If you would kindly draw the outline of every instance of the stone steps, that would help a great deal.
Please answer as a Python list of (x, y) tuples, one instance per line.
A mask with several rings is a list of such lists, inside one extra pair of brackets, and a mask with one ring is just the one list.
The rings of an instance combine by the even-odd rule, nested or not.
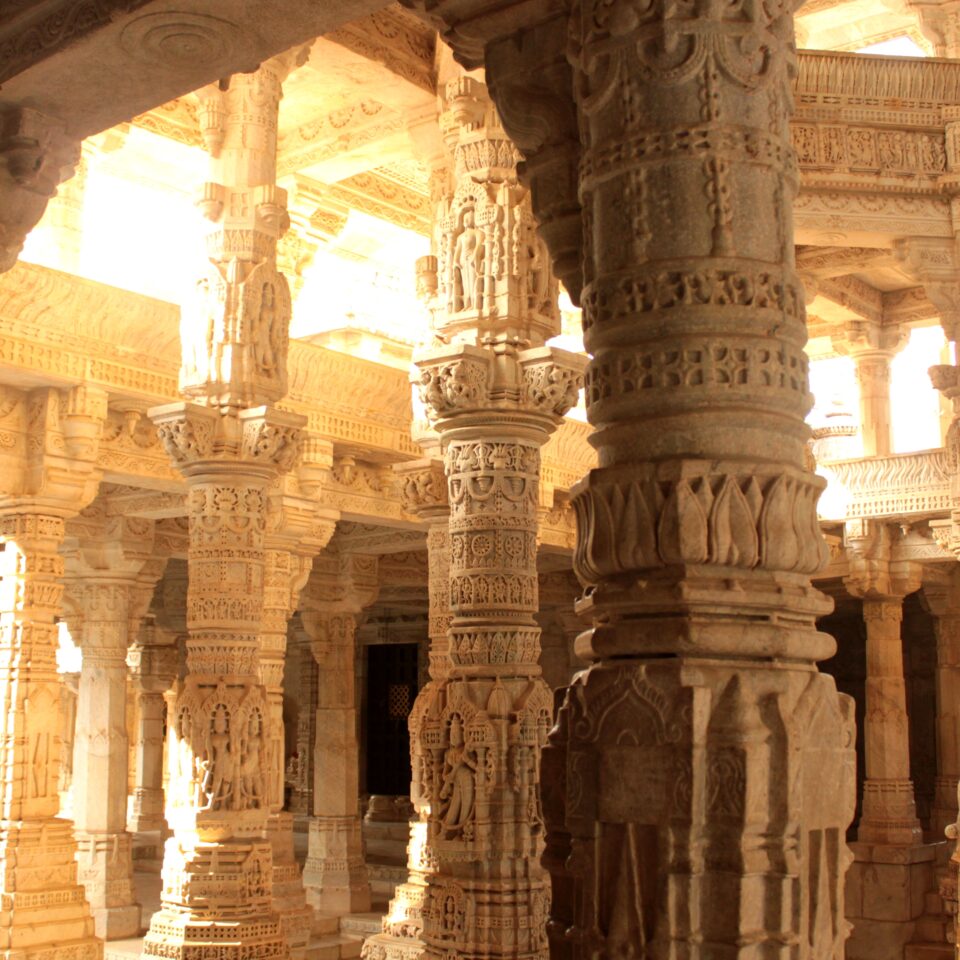
[(356, 936), (363, 938), (381, 932), (381, 924), (383, 913), (379, 911), (351, 914), (340, 919), (340, 933)]
[(123, 940), (107, 941), (104, 946), (104, 960), (139, 960), (143, 945), (143, 937)]
[(325, 936), (312, 939), (308, 944), (306, 954), (306, 960), (353, 960), (360, 957), (363, 942), (362, 938), (337, 933), (333, 935)]

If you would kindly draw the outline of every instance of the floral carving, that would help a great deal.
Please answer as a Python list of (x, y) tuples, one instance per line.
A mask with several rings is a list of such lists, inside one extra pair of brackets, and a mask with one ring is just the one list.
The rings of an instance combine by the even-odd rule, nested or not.
[(433, 419), (443, 417), (456, 410), (478, 406), (486, 396), (489, 371), (487, 358), (459, 358), (436, 366), (422, 366), (418, 385), (419, 397)]
[(815, 504), (824, 483), (818, 478), (781, 474), (775, 477), (718, 475), (669, 481), (645, 480), (592, 485), (573, 498), (579, 526), (575, 565), (580, 575), (589, 582), (623, 572), (653, 569), (671, 564), (706, 563), (750, 569), (761, 565), (767, 569), (813, 573), (827, 563), (827, 549), (816, 522)]
[(553, 362), (526, 366), (523, 371), (525, 399), (535, 408), (561, 416), (577, 405), (584, 380), (582, 371), (577, 368), (569, 368)]

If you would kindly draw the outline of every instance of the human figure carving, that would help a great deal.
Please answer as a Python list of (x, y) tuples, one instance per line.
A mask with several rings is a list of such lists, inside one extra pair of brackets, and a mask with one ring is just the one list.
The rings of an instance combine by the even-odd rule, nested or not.
[(208, 734), (206, 757), (207, 764), (201, 789), (206, 799), (203, 810), (220, 810), (233, 793), (234, 769), (234, 758), (231, 750), (228, 715), (225, 707), (221, 705), (215, 709), (212, 724), (212, 729)]
[(478, 282), (482, 274), (483, 256), (483, 235), (480, 229), (475, 226), (475, 218), (473, 210), (467, 210), (463, 217), (463, 228), (456, 240), (454, 250), (454, 268), (455, 310), (477, 309), (478, 305)]
[(276, 367), (275, 351), (273, 342), (276, 310), (274, 287), (272, 283), (264, 283), (262, 287), (260, 315), (257, 319), (256, 340), (256, 361), (261, 373), (271, 373)]
[(263, 802), (263, 779), (261, 763), (262, 733), (260, 713), (255, 710), (250, 716), (246, 738), (241, 749), (240, 774), (240, 796), (235, 798), (240, 808), (260, 808)]
[(443, 784), (440, 794), (440, 798), (444, 805), (441, 814), (441, 821), (446, 839), (451, 839), (459, 836), (473, 815), (475, 799), (475, 776), (478, 766), (470, 757), (464, 741), (460, 719), (454, 716), (450, 728), (450, 745), (445, 752), (442, 776)]

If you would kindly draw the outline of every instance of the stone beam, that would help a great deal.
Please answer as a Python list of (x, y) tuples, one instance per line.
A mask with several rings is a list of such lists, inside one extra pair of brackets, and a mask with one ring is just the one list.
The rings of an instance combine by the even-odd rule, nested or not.
[(805, 276), (821, 279), (840, 277), (867, 269), (895, 262), (892, 253), (888, 248), (830, 246), (832, 247), (801, 247), (797, 249), (796, 256), (797, 269)]
[(257, 0), (220, 0), (214, 13), (206, 0), (179, 0), (174, 11), (158, 0), (100, 0), (79, 6), (72, 0), (17, 0), (0, 28), (0, 108), (29, 101), (32, 108), (65, 121), (67, 134), (79, 140), (232, 73), (249, 71), (273, 55), (321, 35), (386, 5), (382, 0), (341, 0), (320, 4), (310, 0), (277, 0), (266, 18)]

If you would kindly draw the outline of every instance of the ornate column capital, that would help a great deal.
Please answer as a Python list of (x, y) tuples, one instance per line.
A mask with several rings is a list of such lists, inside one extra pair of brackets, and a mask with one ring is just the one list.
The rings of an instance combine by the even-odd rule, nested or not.
[(448, 493), (443, 461), (441, 459), (429, 458), (396, 464), (393, 468), (396, 475), (402, 504), (406, 512), (429, 519), (434, 516), (445, 516), (449, 509)]
[[(536, 426), (544, 433), (550, 433), (570, 409), (576, 405), (586, 365), (586, 358), (558, 348), (544, 346), (518, 350), (515, 343), (503, 342), (493, 347), (459, 343), (419, 351), (414, 360), (421, 373), (415, 382), (430, 419), (443, 433), (453, 427), (455, 418), (456, 427), (496, 422), (501, 415), (513, 425)], [(502, 433), (503, 425), (498, 423), (495, 429)]]
[(954, 239), (911, 237), (898, 240), (894, 247), (894, 254), (904, 270), (922, 284), (927, 295), (940, 314), (941, 324), (948, 339), (954, 342), (960, 334), (960, 282), (959, 278)]
[(0, 428), (6, 441), (0, 447), (0, 513), (33, 513), (66, 518), (75, 515), (92, 501), (96, 494), (101, 475), (96, 463), (100, 435), (107, 413), (107, 395), (103, 390), (83, 384), (66, 390), (45, 387), (23, 392), (11, 387), (0, 387)]
[(266, 406), (244, 409), (232, 415), (222, 415), (216, 407), (179, 402), (149, 409), (148, 414), (156, 425), (160, 441), (178, 469), (188, 478), (220, 477), (234, 475), (244, 479), (258, 477), (265, 482), (293, 468), (299, 454), (300, 436), (305, 417)]
[(849, 566), (849, 573), (843, 580), (848, 593), (865, 601), (888, 601), (901, 607), (903, 598), (922, 586), (923, 568), (919, 562), (892, 559), (892, 550), (897, 538), (897, 532), (891, 525), (876, 521), (854, 520), (846, 523), (844, 530), (844, 544)]

